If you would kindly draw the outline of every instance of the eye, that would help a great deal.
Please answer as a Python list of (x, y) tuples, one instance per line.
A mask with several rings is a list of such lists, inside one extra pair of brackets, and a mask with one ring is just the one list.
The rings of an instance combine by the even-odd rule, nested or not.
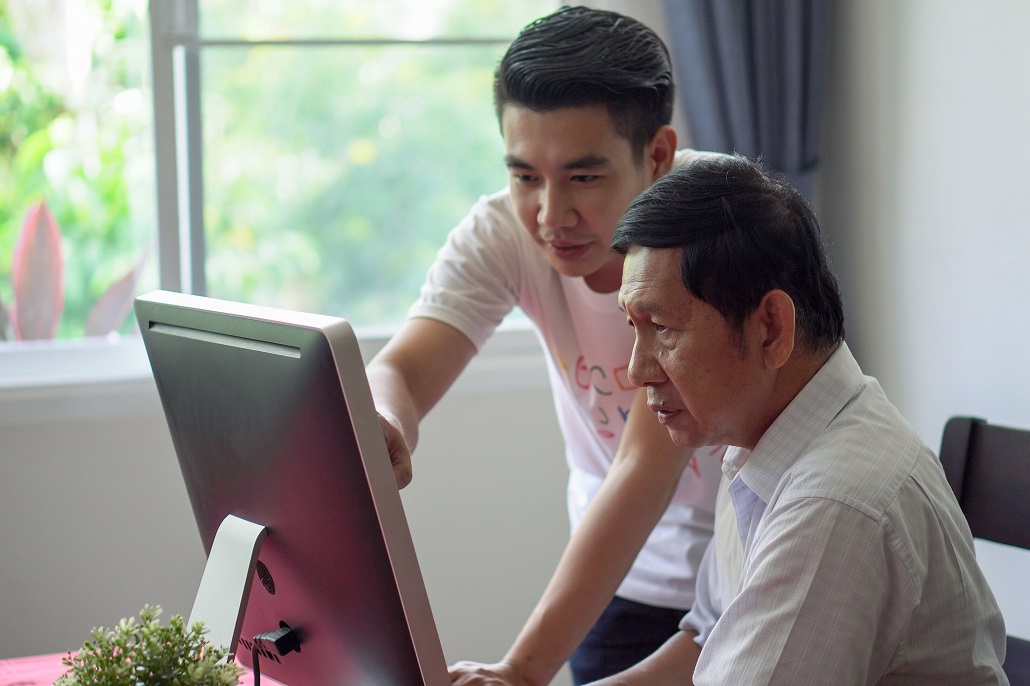
[(581, 174), (583, 175), (576, 175), (572, 177), (572, 181), (579, 183), (587, 183), (595, 181), (602, 178), (598, 175)]
[(513, 172), (511, 178), (519, 183), (532, 183), (537, 180), (535, 175), (523, 173)]

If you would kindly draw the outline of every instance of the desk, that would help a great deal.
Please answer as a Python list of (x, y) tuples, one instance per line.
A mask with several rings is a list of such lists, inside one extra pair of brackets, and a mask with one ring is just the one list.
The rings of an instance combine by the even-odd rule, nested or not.
[[(52, 686), (55, 680), (66, 672), (67, 668), (60, 661), (68, 653), (54, 653), (44, 655), (0, 660), (0, 686)], [(240, 686), (253, 686), (253, 676), (250, 670), (245, 670), (240, 682)], [(262, 675), (262, 685), (281, 686), (278, 682)]]

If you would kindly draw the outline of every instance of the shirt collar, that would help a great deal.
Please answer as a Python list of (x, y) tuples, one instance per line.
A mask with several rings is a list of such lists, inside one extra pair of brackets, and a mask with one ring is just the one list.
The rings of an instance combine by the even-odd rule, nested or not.
[(864, 379), (861, 369), (845, 343), (841, 342), (838, 348), (767, 429), (752, 452), (739, 451), (744, 463), (735, 466), (742, 480), (761, 500), (768, 503), (783, 475), (797, 460), (814, 437), (823, 431), (858, 391)]
[(751, 451), (741, 447), (735, 446), (730, 446), (724, 455), (721, 466), (722, 471), (728, 482), (732, 482), (743, 466), (751, 455)]

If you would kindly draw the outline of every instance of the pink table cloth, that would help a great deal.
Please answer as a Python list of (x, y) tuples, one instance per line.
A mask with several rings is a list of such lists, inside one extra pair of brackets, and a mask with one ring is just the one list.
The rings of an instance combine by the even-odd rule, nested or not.
[[(51, 686), (67, 669), (60, 661), (68, 653), (54, 653), (50, 654), (4, 660), (0, 660), (0, 686)], [(253, 686), (253, 674), (247, 669), (240, 681), (241, 686)], [(262, 686), (278, 684), (279, 683), (262, 675)]]

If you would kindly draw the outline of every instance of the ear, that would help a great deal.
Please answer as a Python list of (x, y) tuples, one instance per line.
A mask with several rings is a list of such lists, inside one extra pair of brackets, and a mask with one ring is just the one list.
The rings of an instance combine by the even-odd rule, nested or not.
[(677, 143), (677, 136), (674, 129), (668, 125), (662, 125), (652, 138), (645, 149), (645, 161), (651, 165), (652, 175), (652, 182), (672, 169)]
[(774, 289), (765, 294), (755, 313), (761, 334), (760, 342), (762, 359), (766, 367), (772, 369), (781, 368), (790, 358), (795, 345), (795, 307), (789, 295), (780, 289)]

